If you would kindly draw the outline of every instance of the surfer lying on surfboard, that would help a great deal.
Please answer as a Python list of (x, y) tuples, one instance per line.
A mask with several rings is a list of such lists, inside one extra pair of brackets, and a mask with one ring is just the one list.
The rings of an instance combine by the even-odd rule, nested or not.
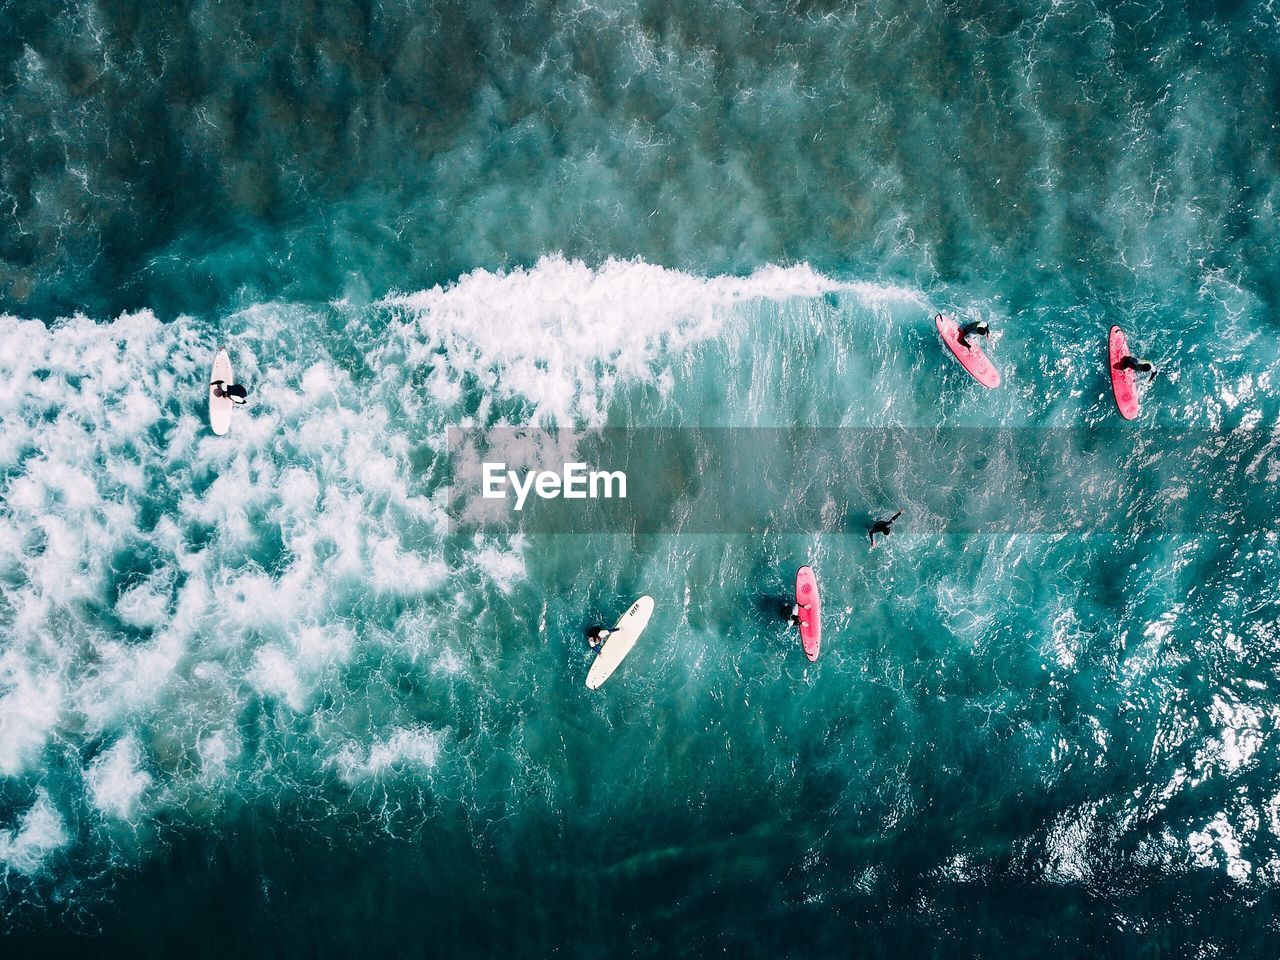
[(230, 399), (234, 403), (240, 405), (247, 403), (247, 391), (245, 387), (239, 384), (232, 384), (228, 385), (222, 380), (213, 380), (210, 385), (213, 389), (215, 397)]
[(594, 627), (589, 630), (587, 634), (589, 646), (593, 649), (601, 647), (611, 634), (609, 629), (601, 627)]
[(1155, 378), (1158, 371), (1150, 361), (1145, 359), (1137, 359), (1130, 355), (1126, 355), (1117, 362), (1115, 366), (1116, 370), (1132, 370), (1139, 373), (1149, 373), (1147, 380), (1148, 383), (1152, 382)]
[(901, 509), (889, 519), (876, 521), (871, 527), (869, 531), (869, 537), (872, 549), (876, 546), (875, 535), (878, 533), (885, 537), (891, 534), (891, 526), (902, 514)]
[(979, 320), (968, 323), (961, 327), (957, 336), (957, 341), (967, 349), (972, 348), (967, 337), (974, 335), (985, 337), (989, 335), (989, 325), (984, 321)]
[(784, 614), (789, 624), (796, 625), (806, 628), (810, 625), (804, 612), (811, 610), (812, 604), (803, 604), (795, 603), (788, 609), (784, 609)]

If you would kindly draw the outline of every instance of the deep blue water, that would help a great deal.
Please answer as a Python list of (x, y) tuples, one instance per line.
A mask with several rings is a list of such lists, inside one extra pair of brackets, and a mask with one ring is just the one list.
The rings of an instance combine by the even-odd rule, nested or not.
[[(12, 955), (216, 955), (605, 956), (1274, 957), (1280, 948), (1273, 906), (1280, 877), (1280, 605), (1278, 535), (1265, 490), (1279, 478), (1280, 15), (1271, 4), (932, 4), (0, 3), (0, 940)], [(1049, 427), (1075, 437), (1132, 429), (1135, 507), (1076, 532), (1019, 524), (1000, 534), (949, 529), (900, 475), (829, 491), (841, 517), (906, 510), (889, 543), (870, 554), (859, 531), (653, 532), (560, 536), (449, 524), (444, 439), (448, 427)], [(658, 601), (643, 643), (599, 693), (585, 691), (585, 627), (615, 618), (642, 592)], [(940, 309), (990, 321), (1002, 388), (985, 393), (942, 351), (930, 318)], [(1162, 371), (1129, 428), (1117, 419), (1101, 357), (1112, 323)], [(825, 599), (823, 656), (810, 665), (776, 616), (796, 566), (815, 566)], [(222, 342), (253, 393), (226, 438), (208, 432), (204, 376)], [(1234, 474), (1184, 438), (1248, 437)], [(1153, 504), (1170, 496), (1213, 525), (1168, 524)], [(750, 507), (767, 510), (780, 474), (763, 470)], [(692, 506), (719, 510), (727, 494), (708, 479)], [(970, 497), (998, 513), (1009, 493), (993, 483)], [(1248, 511), (1231, 495), (1242, 470), (1257, 485)]]

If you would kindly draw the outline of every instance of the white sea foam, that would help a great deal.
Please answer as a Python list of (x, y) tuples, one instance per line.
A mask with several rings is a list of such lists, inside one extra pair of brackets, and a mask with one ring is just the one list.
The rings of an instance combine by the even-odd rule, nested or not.
[(504, 592), (509, 591), (516, 580), (522, 577), (525, 572), (524, 562), (521, 552), (524, 546), (524, 537), (518, 534), (509, 540), (510, 548), (505, 550), (477, 534), (475, 540), (474, 562)]
[[(878, 303), (917, 298), (911, 291), (833, 281), (804, 266), (764, 269), (748, 277), (704, 278), (639, 262), (608, 261), (597, 269), (551, 256), (528, 270), (471, 273), (449, 287), (392, 299), (389, 345), (362, 359), (380, 374), (360, 383), (326, 350), (327, 317), (286, 305), (258, 305), (226, 319), (220, 332), (182, 318), (166, 324), (144, 311), (101, 324), (76, 316), (52, 326), (0, 318), (0, 467), (6, 471), (0, 515), (0, 567), (6, 578), (0, 661), (0, 775), (39, 775), (49, 745), (106, 742), (78, 777), (60, 778), (7, 842), (9, 850), (51, 848), (57, 809), (86, 804), (107, 819), (137, 822), (169, 804), (208, 809), (192, 799), (243, 786), (240, 719), (255, 700), (272, 705), (271, 722), (312, 730), (325, 691), (336, 691), (361, 652), (360, 612), (378, 602), (406, 608), (376, 630), (378, 648), (411, 650), (433, 677), (465, 674), (465, 630), (452, 620), (427, 623), (412, 604), (442, 591), (474, 599), (482, 582), (510, 594), (527, 574), (522, 537), (481, 537), (446, 561), (440, 490), (424, 489), (411, 458), (441, 447), (442, 427), (459, 419), (454, 405), (475, 381), (486, 390), (474, 417), (484, 420), (503, 397), (522, 404), (528, 420), (599, 421), (618, 387), (637, 381), (673, 385), (686, 350), (721, 333), (743, 303), (840, 293)], [(434, 768), (443, 735), (428, 728), (400, 727), (369, 742), (348, 737), (314, 755), (271, 755), (271, 733), (256, 762), (289, 766), (279, 774), (295, 780), (335, 764), (347, 781)], [(211, 436), (204, 419), (205, 375), (219, 342), (228, 344), (237, 374), (253, 391), (225, 438)]]
[(49, 855), (64, 847), (70, 839), (63, 819), (59, 814), (47, 791), (42, 788), (37, 790), (36, 800), (25, 812), (14, 829), (7, 832), (0, 831), (0, 863), (7, 871), (29, 875), (38, 872), (44, 864)]
[(431, 771), (436, 767), (445, 738), (443, 732), (424, 727), (395, 729), (388, 737), (375, 740), (366, 747), (354, 742), (344, 744), (332, 761), (343, 780), (350, 783), (381, 776), (390, 771)]
[(219, 782), (226, 776), (230, 764), (240, 753), (239, 744), (226, 731), (218, 730), (200, 739), (197, 745), (197, 751), (201, 765), (201, 779), (207, 782)]
[(396, 537), (371, 538), (370, 562), (373, 587), (380, 592), (408, 596), (423, 594), (443, 585), (447, 580), (450, 568), (438, 555), (423, 560), (417, 554), (405, 551)]
[(551, 255), (530, 268), (500, 274), (478, 269), (451, 285), (385, 300), (412, 319), (403, 332), (408, 364), (430, 370), (427, 390), (432, 398), (447, 405), (458, 398), (460, 377), (471, 375), (496, 396), (521, 397), (532, 403), (534, 423), (602, 425), (611, 391), (621, 381), (657, 382), (671, 361), (689, 347), (718, 335), (736, 306), (752, 300), (783, 300), (844, 291), (874, 305), (892, 302), (924, 302), (917, 292), (889, 285), (839, 282), (806, 266), (768, 266), (747, 277), (702, 277), (638, 261), (609, 260), (597, 268)]
[(106, 815), (127, 820), (132, 818), (145, 790), (151, 785), (153, 778), (142, 766), (141, 751), (136, 737), (127, 735), (94, 760), (89, 766), (87, 778), (90, 795), (94, 807)]
[(27, 659), (16, 648), (0, 651), (0, 689), (5, 691), (0, 698), (0, 776), (17, 776), (36, 762), (58, 718), (63, 698), (63, 686), (58, 677), (50, 668)]
[(169, 592), (168, 576), (152, 577), (140, 584), (121, 593), (115, 605), (115, 613), (126, 624), (139, 628), (155, 629), (163, 625), (168, 618)]
[[(256, 308), (227, 321), (241, 336), (230, 341), (236, 369), (252, 388), (251, 405), (237, 412), (230, 436), (214, 438), (203, 420), (205, 378), (219, 335), (185, 319), (165, 324), (146, 312), (98, 325), (78, 316), (50, 327), (9, 317), (0, 319), (0, 470), (0, 571), (5, 576), (0, 614), (0, 776), (45, 775), (41, 761), (48, 747), (107, 742), (78, 776), (47, 778), (47, 792), (2, 842), (10, 869), (26, 869), (71, 838), (56, 811), (85, 804), (111, 820), (138, 821), (166, 803), (201, 808), (242, 781), (239, 718), (255, 698), (282, 704), (305, 721), (318, 689), (336, 681), (355, 655), (358, 641), (346, 608), (385, 595), (411, 601), (444, 587), (452, 573), (440, 550), (441, 510), (417, 488), (408, 452), (431, 423), (393, 422), (388, 412), (410, 385), (397, 379), (356, 388), (315, 339), (272, 354), (278, 363), (264, 368), (255, 358), (269, 345), (323, 329), (323, 318), (289, 309)], [(324, 756), (274, 756), (259, 754), (291, 780), (325, 768)], [(521, 568), (497, 560), (465, 566), (473, 579), (492, 567), (508, 587)]]
[(317, 686), (350, 658), (355, 638), (350, 628), (341, 623), (330, 623), (323, 626), (303, 626), (291, 630), (285, 643), (268, 645), (258, 648), (248, 678), (251, 684), (262, 693), (282, 698), (293, 710), (300, 711), (306, 707), (308, 699)]

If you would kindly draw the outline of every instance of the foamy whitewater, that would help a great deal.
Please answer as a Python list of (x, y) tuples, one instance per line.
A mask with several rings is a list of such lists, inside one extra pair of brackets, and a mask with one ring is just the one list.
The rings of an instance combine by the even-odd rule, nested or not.
[[(557, 956), (1276, 957), (1280, 938), (1271, 907), (1280, 883), (1280, 534), (1271, 487), (1280, 480), (1279, 22), (1273, 5), (913, 4), (635, 3), (222, 3), (176, 8), (73, 0), (56, 6), (0, 1), (0, 951), (6, 956)], [(448, 431), (551, 428), (877, 428), (889, 448), (909, 429), (1009, 428), (1062, 437), (1094, 458), (1099, 517), (1053, 527), (1054, 499), (1022, 487), (1002, 455), (913, 447), (938, 481), (985, 464), (999, 480), (956, 491), (955, 500), (1012, 521), (995, 533), (945, 526), (933, 495), (899, 466), (822, 485), (777, 452), (749, 466), (732, 494), (691, 455), (687, 493), (658, 527), (570, 535), (452, 522)], [(587, 628), (615, 620), (642, 593), (657, 604), (648, 632), (606, 687), (587, 692)], [(931, 319), (938, 310), (988, 322), (1001, 388), (984, 392), (942, 348)], [(1102, 357), (1112, 323), (1159, 369), (1136, 422), (1119, 421)], [(824, 597), (822, 657), (809, 664), (778, 614), (801, 563), (815, 567)], [(821, 532), (693, 533), (706, 514), (768, 516), (780, 500), (819, 503)], [(251, 394), (223, 438), (207, 425), (207, 376), (220, 345)], [(903, 509), (891, 541), (869, 553), (865, 524)]]
[[(220, 330), (184, 317), (165, 324), (146, 311), (99, 324), (81, 316), (49, 326), (5, 316), (0, 327), (5, 507), (0, 534), (0, 567), (6, 578), (0, 738), (0, 774), (17, 780), (48, 769), (2, 849), (11, 880), (39, 875), (60, 852), (75, 857), (86, 844), (106, 858), (135, 855), (159, 820), (182, 813), (207, 822), (228, 800), (289, 785), (318, 791), (334, 777), (346, 784), (436, 768), (449, 748), (448, 720), (432, 724), (376, 709), (376, 676), (351, 684), (352, 668), (386, 657), (424, 666), (430, 676), (453, 677), (478, 655), (450, 613), (466, 613), (489, 592), (506, 593), (525, 576), (522, 540), (448, 544), (439, 484), (431, 480), (448, 425), (532, 423), (597, 426), (618, 390), (648, 387), (669, 398), (700, 344), (748, 321), (735, 310), (847, 291), (868, 309), (921, 302), (911, 291), (831, 281), (806, 267), (768, 268), (742, 279), (698, 277), (641, 263), (610, 261), (597, 269), (551, 257), (532, 268), (500, 276), (479, 270), (449, 287), (385, 301), (362, 368), (353, 370), (341, 303), (330, 313), (266, 304), (229, 316)], [(238, 413), (230, 436), (215, 438), (207, 428), (202, 385), (210, 357), (222, 343), (233, 351), (238, 379), (253, 384), (254, 403)], [(270, 733), (250, 747), (241, 726), (247, 709), (265, 709)], [(339, 715), (367, 710), (369, 726), (353, 734)]]

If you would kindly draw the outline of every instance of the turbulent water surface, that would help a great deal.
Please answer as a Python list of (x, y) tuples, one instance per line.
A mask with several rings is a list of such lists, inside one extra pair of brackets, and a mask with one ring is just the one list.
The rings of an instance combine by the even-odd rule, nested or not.
[[(1231, 511), (1212, 458), (1188, 459), (1180, 497), (1219, 521), (1203, 530), (1153, 525), (1140, 505), (1072, 533), (1019, 526), (984, 536), (917, 523), (929, 498), (908, 488), (892, 503), (831, 491), (856, 516), (905, 509), (890, 543), (870, 554), (860, 534), (631, 532), (565, 536), (451, 525), (444, 453), (448, 427), (1116, 427), (1101, 351), (1113, 322), (1162, 369), (1133, 432), (1251, 435), (1250, 478), (1280, 480), (1280, 343), (1280, 13), (1272, 2), (787, 3), (0, 3), (0, 943), (16, 955), (390, 952), (434, 956), (1276, 956), (1280, 878), (1280, 552), (1274, 520)], [(658, 600), (645, 641), (601, 692), (585, 691), (585, 627), (614, 618), (641, 592)], [(942, 308), (991, 320), (1003, 387), (984, 393), (941, 350), (930, 317)], [(799, 564), (816, 567), (826, 602), (822, 659), (809, 665), (776, 613)], [(253, 393), (226, 438), (208, 431), (204, 378), (222, 342)]]

